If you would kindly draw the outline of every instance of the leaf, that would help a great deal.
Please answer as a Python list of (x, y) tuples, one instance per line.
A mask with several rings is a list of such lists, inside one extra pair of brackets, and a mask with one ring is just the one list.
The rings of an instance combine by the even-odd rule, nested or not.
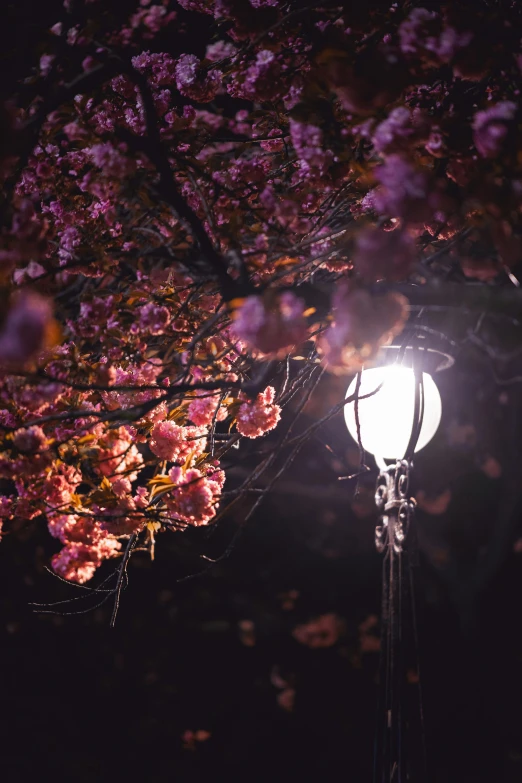
[(172, 488), (174, 485), (168, 475), (161, 475), (150, 479), (148, 482), (148, 486), (171, 485)]
[(196, 453), (196, 449), (193, 449), (188, 455), (183, 465), (182, 466), (182, 470), (184, 474), (190, 467), (194, 457)]

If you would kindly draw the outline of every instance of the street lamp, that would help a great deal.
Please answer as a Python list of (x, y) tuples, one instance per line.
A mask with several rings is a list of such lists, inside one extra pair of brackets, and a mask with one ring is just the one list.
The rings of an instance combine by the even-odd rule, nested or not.
[[(381, 519), (375, 530), (376, 549), (384, 555), (382, 610), (380, 693), (379, 721), (376, 742), (374, 781), (399, 781), (424, 778), (426, 771), (425, 755), (418, 765), (413, 716), (407, 706), (406, 659), (408, 636), (416, 649), (416, 625), (411, 578), (411, 564), (415, 557), (415, 535), (412, 526), (416, 503), (409, 493), (413, 454), (429, 444), (440, 424), (442, 410), (441, 397), (431, 374), (452, 366), (453, 358), (429, 345), (426, 334), (409, 334), (410, 342), (387, 348), (384, 363), (380, 366), (362, 370), (350, 384), (346, 397), (352, 401), (344, 406), (346, 424), (350, 433), (360, 448), (373, 454), (380, 471), (377, 481), (375, 500)], [(422, 725), (422, 708), (419, 697), (416, 708), (418, 720)]]
[[(402, 459), (406, 453), (414, 423), (416, 380), (413, 368), (394, 364), (362, 370), (359, 392), (358, 413), (360, 429), (359, 433), (361, 442), (365, 450), (373, 454), (379, 462), (383, 459)], [(439, 391), (431, 375), (422, 371), (421, 387), (423, 414), (417, 442), (414, 448), (415, 453), (426, 446), (436, 433), (440, 422), (442, 409)], [(359, 441), (355, 405), (345, 405), (345, 418), (348, 429), (353, 438)], [(357, 377), (350, 384), (347, 393), (348, 398), (356, 394)]]

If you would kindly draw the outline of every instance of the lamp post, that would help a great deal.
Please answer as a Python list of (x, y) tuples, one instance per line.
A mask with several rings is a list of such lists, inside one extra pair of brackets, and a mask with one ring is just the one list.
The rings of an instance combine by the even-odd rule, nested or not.
[(426, 783), (427, 769), (418, 662), (415, 661), (418, 688), (415, 703), (410, 699), (406, 683), (408, 642), (417, 653), (417, 637), (411, 566), (415, 554), (413, 522), (416, 502), (409, 494), (413, 455), (428, 444), (435, 434), (440, 423), (442, 410), (441, 398), (432, 374), (452, 366), (453, 358), (429, 345), (424, 337), (414, 334), (409, 344), (388, 347), (383, 365), (362, 370), (349, 386), (346, 397), (355, 397), (354, 405), (345, 405), (345, 419), (349, 432), (362, 449), (373, 454), (380, 471), (377, 481), (375, 499), (381, 518), (374, 535), (377, 551), (384, 554), (382, 596), (380, 690), (374, 764), (374, 783)]

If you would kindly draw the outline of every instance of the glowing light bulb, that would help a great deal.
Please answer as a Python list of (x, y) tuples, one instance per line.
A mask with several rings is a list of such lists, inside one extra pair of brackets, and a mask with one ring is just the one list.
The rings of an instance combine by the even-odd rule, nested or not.
[[(379, 458), (392, 459), (400, 459), (404, 456), (411, 436), (414, 413), (415, 391), (415, 377), (412, 368), (395, 365), (389, 365), (366, 370), (362, 372), (359, 396), (364, 397), (382, 386), (374, 395), (359, 400), (358, 404), (361, 438), (364, 449)], [(427, 373), (423, 371), (424, 403), (424, 411), (421, 429), (415, 451), (422, 449), (434, 436), (440, 423), (442, 406), (439, 392), (433, 378)], [(357, 442), (357, 433), (354, 402), (344, 407), (346, 424), (351, 435)], [(347, 398), (355, 393), (357, 378), (354, 378), (347, 391)]]

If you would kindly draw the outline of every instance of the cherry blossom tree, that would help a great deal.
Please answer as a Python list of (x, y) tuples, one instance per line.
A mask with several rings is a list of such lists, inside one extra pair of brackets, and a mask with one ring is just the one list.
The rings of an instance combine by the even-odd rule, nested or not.
[[(35, 519), (60, 543), (51, 566), (63, 579), (85, 584), (104, 560), (115, 559), (118, 598), (130, 555), (137, 546), (153, 552), (157, 533), (216, 523), (238, 499), (253, 493), (263, 473), (275, 481), (311, 433), (293, 434), (294, 424), (325, 372), (354, 374), (426, 307), (465, 306), (475, 312), (515, 313), (521, 309), (517, 275), (522, 200), (520, 82), (522, 66), (522, 9), (518, 3), (457, 1), (435, 9), (412, 3), (309, 3), (278, 0), (143, 0), (135, 5), (65, 0), (62, 15), (42, 39), (39, 56), (2, 109), (0, 296), (0, 516), (5, 532)], [(241, 486), (227, 490), (226, 473), (243, 439), (257, 439), (275, 429), (273, 446)], [(289, 405), (293, 412), (285, 425), (282, 410)], [(476, 329), (474, 342), (488, 351)]]

